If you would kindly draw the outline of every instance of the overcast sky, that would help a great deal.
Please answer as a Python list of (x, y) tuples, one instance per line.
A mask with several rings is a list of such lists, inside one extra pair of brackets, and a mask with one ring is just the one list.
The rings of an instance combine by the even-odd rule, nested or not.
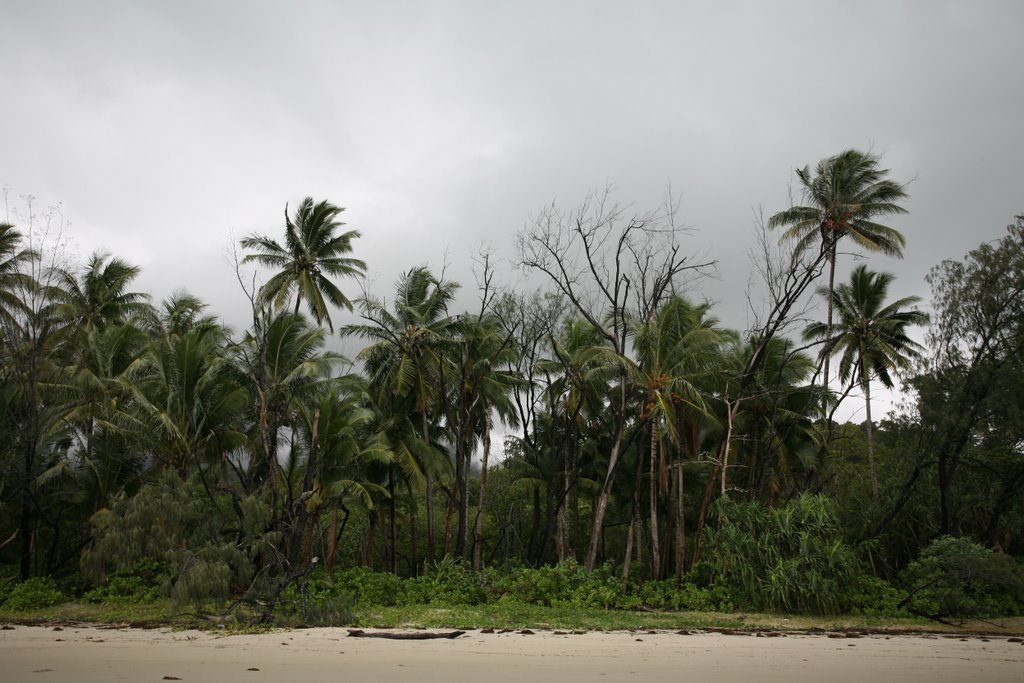
[[(876, 257), (873, 266), (898, 274), (893, 294), (928, 296), (924, 276), (932, 265), (1001, 235), (1014, 214), (1024, 212), (1024, 39), (1024, 2), (968, 2), (464, 2), (64, 2), (1, 0), (2, 64), (0, 71), (0, 179), (13, 206), (30, 193), (43, 205), (60, 202), (79, 255), (106, 249), (143, 267), (139, 285), (159, 299), (181, 287), (201, 296), (232, 325), (244, 326), (249, 314), (226, 257), (232, 234), (283, 234), (283, 207), (308, 195), (344, 206), (347, 225), (363, 232), (353, 254), (368, 261), (374, 292), (387, 296), (398, 273), (416, 264), (442, 265), (471, 292), (470, 257), (483, 242), (511, 261), (514, 236), (533, 213), (553, 200), (570, 208), (589, 191), (613, 183), (620, 201), (644, 209), (656, 204), (669, 184), (681, 196), (680, 219), (695, 230), (687, 244), (719, 261), (718, 275), (696, 293), (720, 302), (717, 314), (732, 326), (742, 329), (753, 212), (785, 209), (794, 169), (852, 147), (880, 153), (894, 180), (910, 183), (909, 215), (891, 221), (909, 240), (904, 262)], [(509, 264), (501, 268), (506, 282), (518, 277)]]

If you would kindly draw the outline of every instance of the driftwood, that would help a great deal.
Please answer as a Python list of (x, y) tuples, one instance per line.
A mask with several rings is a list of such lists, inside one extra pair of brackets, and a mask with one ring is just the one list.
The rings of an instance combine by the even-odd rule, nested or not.
[(348, 637), (369, 637), (402, 640), (450, 639), (455, 638), (465, 633), (465, 631), (459, 630), (447, 632), (427, 632), (401, 633), (385, 631), (375, 632), (367, 632), (357, 629), (348, 629)]

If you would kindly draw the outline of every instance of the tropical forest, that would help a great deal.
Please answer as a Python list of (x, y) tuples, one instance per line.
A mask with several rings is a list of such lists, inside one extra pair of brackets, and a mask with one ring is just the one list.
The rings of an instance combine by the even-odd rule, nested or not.
[[(888, 262), (914, 253), (899, 227), (910, 188), (874, 154), (850, 149), (796, 170), (791, 203), (768, 210), (750, 229), (749, 329), (729, 329), (699, 289), (715, 258), (689, 249), (673, 203), (647, 211), (619, 204), (611, 192), (596, 191), (572, 206), (549, 205), (508, 238), (523, 285), (511, 288), (501, 280), (508, 263), (481, 252), (472, 282), (452, 281), (444, 268), (409, 263), (395, 282), (370, 285), (356, 227), (346, 225), (342, 197), (312, 197), (286, 205), (276, 231), (249, 231), (233, 242), (233, 266), (248, 327), (234, 328), (186, 287), (159, 301), (137, 286), (140, 268), (110, 250), (72, 257), (41, 212), (0, 224), (0, 616), (47, 615), (68, 605), (120, 620), (191, 616), (239, 624), (381, 624), (448, 609), (447, 626), (487, 626), (490, 614), (525, 614), (522, 624), (574, 624), (589, 614), (618, 614), (641, 625), (672, 614), (852, 615), (937, 622), (1024, 615), (1024, 216), (1009, 216), (1002, 237), (931, 266), (927, 299), (886, 271)], [(877, 406), (883, 392), (900, 396), (892, 411)]]

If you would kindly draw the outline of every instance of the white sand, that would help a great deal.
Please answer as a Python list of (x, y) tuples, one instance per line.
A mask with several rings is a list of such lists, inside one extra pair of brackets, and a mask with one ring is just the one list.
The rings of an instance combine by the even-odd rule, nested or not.
[(550, 632), (487, 634), (472, 631), (454, 640), (402, 641), (348, 637), (345, 629), (310, 629), (255, 635), (222, 636), (191, 631), (109, 629), (68, 626), (59, 632), (50, 627), (18, 627), (0, 632), (0, 681), (159, 681), (172, 676), (184, 681), (245, 682), (440, 683), (516, 683), (622, 681), (734, 681), (751, 682), (849, 681), (853, 682), (1024, 681), (1024, 645), (1001, 638), (951, 638), (928, 636), (869, 636), (853, 639), (833, 639), (822, 636), (755, 637), (751, 635), (612, 633), (556, 635)]

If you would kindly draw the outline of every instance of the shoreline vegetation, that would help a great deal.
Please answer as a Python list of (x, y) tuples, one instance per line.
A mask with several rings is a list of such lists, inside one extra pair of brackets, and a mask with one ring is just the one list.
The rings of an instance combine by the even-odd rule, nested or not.
[[(728, 329), (697, 287), (715, 263), (687, 250), (675, 199), (644, 213), (616, 202), (609, 187), (566, 211), (552, 204), (531, 219), (516, 238), (517, 264), (540, 285), (529, 292), (501, 282), (497, 255), (481, 253), (476, 261), (476, 303), (458, 310), (460, 284), (422, 264), (406, 269), (386, 295), (373, 292), (357, 250), (360, 231), (344, 228), (342, 207), (312, 197), (285, 207), (283, 234), (249, 234), (234, 251), (235, 274), (251, 325), (233, 330), (197, 297), (179, 290), (160, 303), (134, 288), (141, 269), (103, 250), (75, 263), (64, 248), (62, 214), (28, 207), (0, 226), (0, 618), (269, 628), (304, 626), (601, 629), (780, 628), (788, 623), (858, 627), (1020, 629), (1024, 598), (1024, 214), (1001, 237), (931, 269), (931, 307), (876, 267), (877, 256), (903, 257), (907, 240), (886, 223), (903, 215), (907, 186), (891, 179), (875, 154), (847, 150), (797, 171), (797, 203), (755, 224), (752, 258), (751, 328)], [(906, 403), (875, 424), (871, 392), (899, 384)], [(863, 406), (863, 423), (839, 422), (837, 412), (849, 400)], [(351, 359), (333, 349), (354, 344)]]
[(437, 629), (460, 629), (497, 632), (508, 631), (568, 632), (577, 634), (592, 631), (707, 633), (762, 635), (780, 634), (858, 637), (862, 635), (929, 635), (1019, 638), (1024, 635), (1024, 617), (1007, 617), (942, 623), (915, 617), (894, 618), (860, 615), (812, 616), (791, 614), (604, 610), (516, 604), (493, 606), (459, 606), (411, 605), (399, 607), (372, 606), (355, 608), (348, 623), (304, 625), (300, 622), (269, 624), (257, 627), (248, 621), (229, 618), (218, 612), (201, 613), (176, 610), (168, 600), (145, 604), (98, 605), (81, 602), (62, 603), (49, 608), (20, 611), (0, 609), (0, 624), (49, 627), (87, 626), (142, 629), (171, 628), (178, 630), (191, 629), (229, 633), (351, 626), (363, 629), (403, 631)]

